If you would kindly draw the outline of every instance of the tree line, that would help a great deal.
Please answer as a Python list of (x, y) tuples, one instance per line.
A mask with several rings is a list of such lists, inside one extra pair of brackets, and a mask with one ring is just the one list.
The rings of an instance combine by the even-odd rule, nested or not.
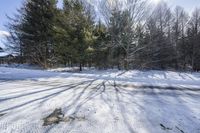
[(11, 35), (7, 38), (11, 48), (18, 53), (22, 63), (27, 63), (36, 64), (46, 68), (60, 66), (79, 66), (81, 72), (83, 66), (92, 67), (96, 67), (100, 69), (112, 68), (125, 69), (159, 69), (192, 70), (196, 71), (200, 70), (200, 8), (196, 8), (191, 14), (185, 11), (183, 7), (177, 6), (172, 10), (166, 2), (161, 2), (154, 7), (150, 4), (148, 0), (114, 0), (116, 1), (104, 0), (98, 1), (98, 6), (94, 7), (91, 3), (85, 0), (63, 0), (63, 8), (57, 8), (57, 0), (28, 0), (23, 3), (23, 5), (15, 16), (11, 18), (7, 26)]

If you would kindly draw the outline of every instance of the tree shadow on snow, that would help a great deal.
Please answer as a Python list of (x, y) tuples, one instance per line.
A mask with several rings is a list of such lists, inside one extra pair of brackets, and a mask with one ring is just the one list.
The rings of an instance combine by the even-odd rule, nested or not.
[[(28, 100), (28, 99), (24, 102), (6, 108), (0, 109), (0, 114), (4, 113), (8, 113), (11, 111), (38, 103), (39, 103), (39, 107), (45, 106), (46, 103), (52, 101), (62, 95), (69, 93), (69, 101), (63, 99), (63, 106), (61, 107), (66, 115), (76, 115), (85, 108), (87, 103), (91, 102), (95, 104), (96, 98), (100, 98), (104, 105), (109, 108), (109, 115), (111, 115), (113, 120), (117, 121), (121, 121), (126, 128), (128, 132), (135, 133), (137, 125), (134, 125), (133, 121), (130, 120), (134, 119), (132, 114), (134, 114), (139, 110), (140, 115), (143, 115), (138, 117), (144, 120), (150, 125), (142, 125), (145, 126), (159, 127), (161, 123), (162, 125), (171, 126), (170, 123), (178, 123), (181, 125), (176, 125), (184, 131), (185, 130), (184, 126), (195, 124), (194, 125), (200, 124), (200, 121), (187, 117), (189, 116), (193, 117), (193, 112), (188, 106), (187, 102), (182, 99), (181, 96), (199, 97), (199, 94), (195, 93), (194, 94), (191, 92), (199, 92), (200, 89), (182, 88), (169, 87), (151, 86), (129, 86), (118, 84), (114, 81), (104, 80), (99, 80), (98, 76), (91, 80), (86, 80), (79, 82), (74, 81), (75, 83), (64, 85), (53, 86), (46, 89), (36, 90), (29, 92), (25, 92), (25, 93), (0, 99), (0, 104), (6, 102), (10, 100), (16, 100), (20, 98), (24, 98), (35, 95), (40, 95), (35, 98)], [(68, 129), (68, 133), (76, 128), (76, 123), (72, 122)], [(183, 114), (186, 113), (189, 115), (182, 117), (183, 121), (182, 123), (180, 115), (176, 113), (181, 114), (181, 110), (185, 110)], [(46, 129), (46, 132), (50, 132), (56, 125), (52, 125)], [(144, 97), (139, 101), (134, 98), (139, 95)], [(164, 117), (166, 114), (170, 114), (173, 116), (170, 118)], [(159, 122), (155, 123), (152, 122), (153, 119), (161, 120)], [(170, 129), (177, 130), (175, 127), (170, 127)], [(153, 99), (147, 99), (149, 95)], [(189, 119), (189, 123), (186, 123), (186, 119)], [(168, 98), (175, 100), (173, 101), (169, 101)], [(172, 108), (175, 110), (167, 110)], [(41, 93), (45, 93), (40, 96)], [(180, 109), (177, 105), (180, 105)], [(176, 101), (176, 103), (172, 102)]]

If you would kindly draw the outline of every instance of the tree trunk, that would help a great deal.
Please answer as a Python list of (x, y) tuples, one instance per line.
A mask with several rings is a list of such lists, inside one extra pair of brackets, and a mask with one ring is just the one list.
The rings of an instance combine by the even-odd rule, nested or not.
[(80, 61), (79, 70), (80, 71), (82, 71), (82, 63)]

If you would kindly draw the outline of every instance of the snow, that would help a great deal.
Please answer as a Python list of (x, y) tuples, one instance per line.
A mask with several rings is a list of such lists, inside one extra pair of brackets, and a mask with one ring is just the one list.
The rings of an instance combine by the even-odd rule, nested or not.
[[(20, 69), (28, 69), (41, 70), (41, 67), (37, 65), (26, 64), (24, 63), (25, 64), (12, 63), (10, 64), (0, 64), (0, 67), (7, 67), (7, 69), (10, 68), (17, 68), (17, 70)], [(16, 69), (11, 70), (13, 69), (8, 70), (11, 71), (15, 70)], [(29, 74), (28, 72), (27, 74)]]
[[(200, 133), (200, 87), (200, 73), (185, 73), (166, 71), (139, 71), (135, 70), (126, 72), (125, 71), (109, 70), (100, 71), (94, 70), (86, 70), (80, 73), (69, 73), (60, 69), (56, 69), (47, 71), (39, 70), (32, 70), (12, 68), (0, 67), (0, 129), (1, 133), (25, 133), (29, 132), (34, 133), (43, 133), (47, 132), (52, 133), (62, 132), (67, 133), (131, 133), (141, 133)], [(62, 122), (58, 124), (44, 127), (42, 120), (57, 108), (61, 108), (66, 116), (75, 116), (86, 117), (83, 121), (76, 120), (69, 122)]]

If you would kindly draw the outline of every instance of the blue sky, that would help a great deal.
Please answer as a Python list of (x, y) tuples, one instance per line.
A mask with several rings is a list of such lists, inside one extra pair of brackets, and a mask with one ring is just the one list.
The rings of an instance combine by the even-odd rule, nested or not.
[[(0, 0), (0, 47), (5, 47), (3, 42), (5, 42), (4, 38), (9, 35), (5, 26), (8, 22), (7, 16), (5, 15), (12, 16), (16, 13), (17, 8), (20, 8), (22, 5), (23, 1), (26, 1), (24, 0)], [(61, 7), (62, 3), (61, 5), (62, 1), (60, 0), (59, 1), (58, 6)]]
[[(16, 9), (20, 7), (23, 4), (21, 3), (25, 0), (0, 0), (0, 31), (6, 31), (6, 27), (4, 26), (8, 21), (6, 15), (11, 16), (15, 13), (16, 13)], [(172, 7), (172, 8), (176, 6), (177, 5), (179, 5), (185, 8), (186, 10), (191, 12), (194, 8), (195, 7), (200, 7), (200, 0), (166, 0), (164, 1), (168, 1), (170, 7)], [(59, 5), (61, 5), (61, 1), (63, 0), (59, 0)], [(151, 0), (153, 1), (155, 0)], [(1, 36), (1, 32), (0, 34)]]
[[(11, 16), (15, 13), (16, 13), (16, 9), (21, 7), (23, 1), (26, 1), (24, 0), (0, 0), (0, 30), (6, 30), (6, 29), (4, 25), (8, 22), (6, 15)], [(59, 0), (59, 5), (61, 5), (61, 0)]]
[(188, 12), (191, 12), (195, 7), (199, 7), (200, 9), (200, 0), (167, 0), (165, 1), (169, 1), (169, 5), (173, 7), (175, 7), (177, 5), (184, 7)]

